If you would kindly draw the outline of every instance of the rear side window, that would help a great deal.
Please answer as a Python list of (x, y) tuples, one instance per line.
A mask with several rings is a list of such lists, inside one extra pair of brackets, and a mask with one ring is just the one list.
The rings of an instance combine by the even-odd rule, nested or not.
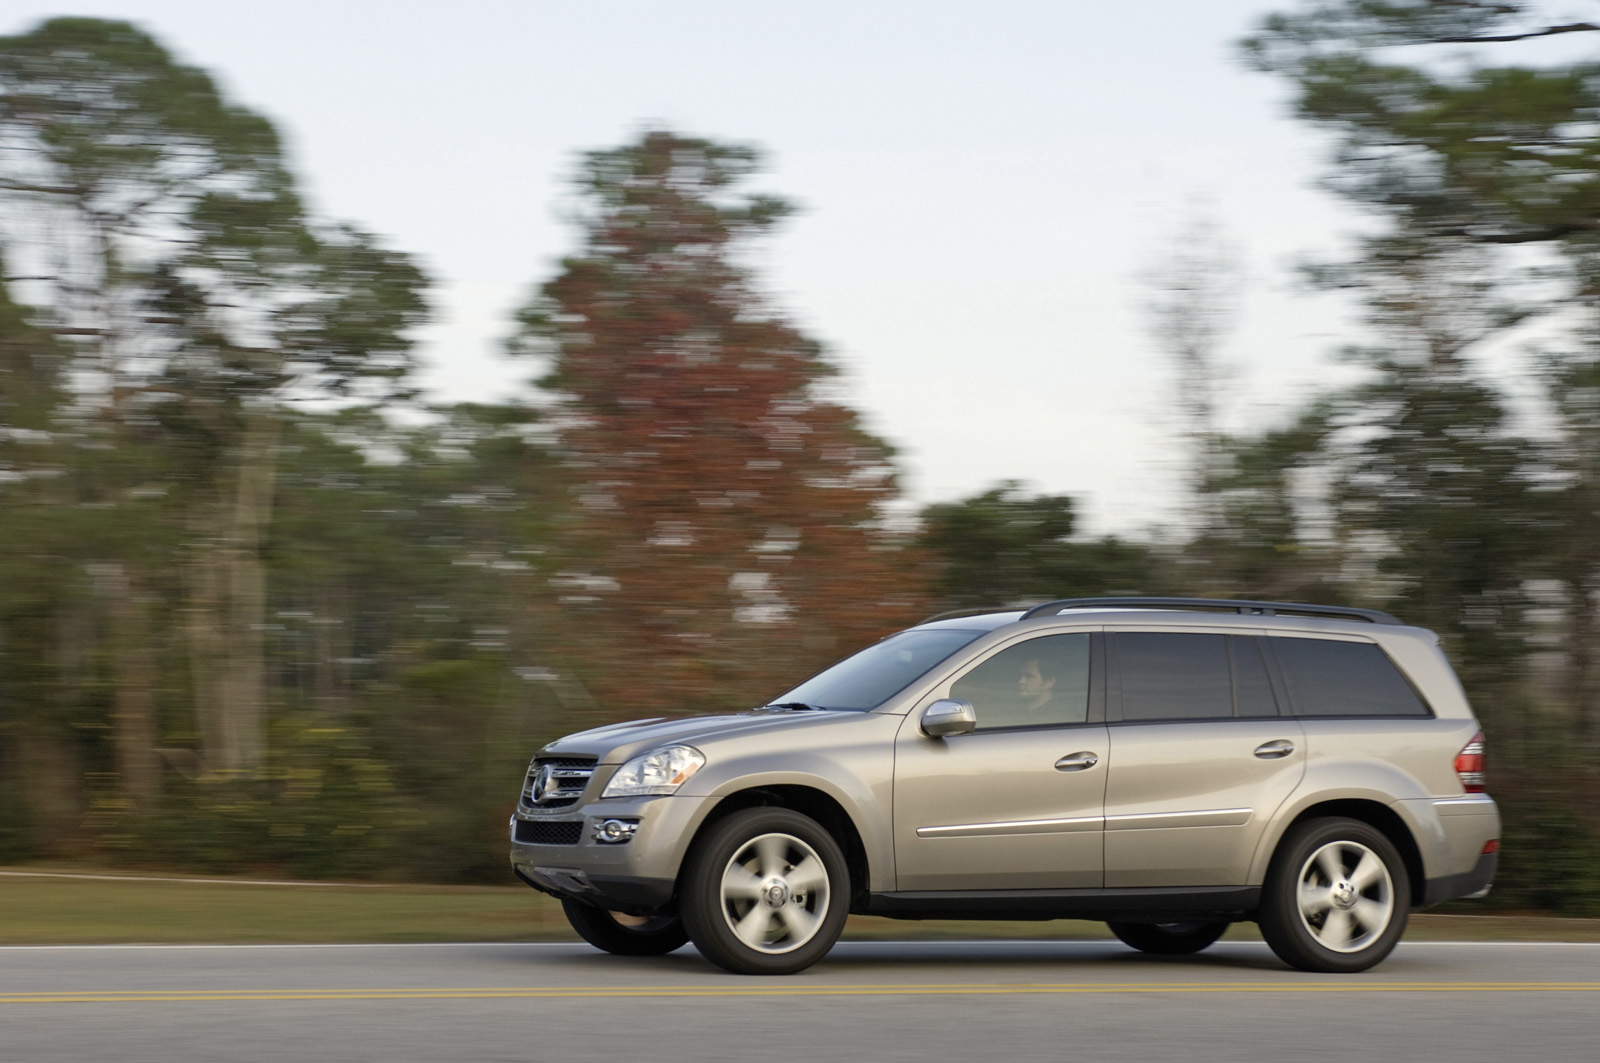
[(1381, 648), (1371, 643), (1280, 637), (1271, 640), (1285, 678), (1296, 715), (1308, 716), (1429, 716), (1430, 709)]
[(1238, 716), (1274, 716), (1280, 713), (1256, 637), (1215, 634), (1134, 632), (1113, 634), (1110, 640), (1119, 682), (1122, 721), (1144, 721), (1228, 718)]
[(1168, 633), (1119, 633), (1112, 640), (1120, 681), (1122, 720), (1127, 721), (1231, 717), (1233, 713), (1232, 686), (1226, 640), (1224, 635)]

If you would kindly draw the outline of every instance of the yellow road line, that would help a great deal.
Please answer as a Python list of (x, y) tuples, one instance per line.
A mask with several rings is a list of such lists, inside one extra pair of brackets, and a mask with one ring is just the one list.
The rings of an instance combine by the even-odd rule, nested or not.
[(811, 997), (911, 995), (991, 995), (1156, 993), (1316, 993), (1427, 992), (1431, 993), (1538, 992), (1600, 992), (1600, 982), (1394, 982), (1342, 981), (1336, 982), (1076, 983), (916, 984), (750, 987), (728, 986), (641, 987), (637, 986), (317, 989), (197, 990), (110, 990), (0, 993), (0, 1004), (61, 1004), (400, 1000), (525, 999)]

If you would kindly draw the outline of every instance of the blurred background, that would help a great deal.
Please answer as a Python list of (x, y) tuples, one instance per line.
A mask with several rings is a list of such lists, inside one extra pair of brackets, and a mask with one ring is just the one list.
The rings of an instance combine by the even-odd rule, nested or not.
[[(0, 860), (384, 881), (504, 882), (504, 825), (529, 756), (551, 737), (611, 720), (750, 707), (875, 637), (942, 609), (1111, 593), (1271, 598), (1378, 607), (1439, 632), (1483, 722), (1507, 841), (1492, 906), (1600, 916), (1600, 527), (1600, 29), (1559, 3), (1284, 1), (1167, 6), (1169, 19), (1070, 18), (1041, 3), (999, 4), (979, 28), (956, 14), (808, 9), (804, 26), (715, 6), (606, 5), (606, 21), (518, 4), (464, 3), (446, 28), (408, 4), (327, 16), (293, 3), (235, 17), (183, 2), (8, 14), (0, 35)], [(537, 67), (545, 95), (504, 72)]]

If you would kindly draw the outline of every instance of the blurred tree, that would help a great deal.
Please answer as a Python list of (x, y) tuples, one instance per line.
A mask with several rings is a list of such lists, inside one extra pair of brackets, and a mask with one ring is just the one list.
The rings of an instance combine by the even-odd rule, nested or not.
[(1600, 244), (1598, 240), (1593, 247), (1569, 252), (1575, 275), (1593, 278), (1580, 286), (1575, 327), (1561, 350), (1547, 357), (1542, 379), (1558, 431), (1551, 445), (1555, 487), (1551, 501), (1551, 529), (1543, 576), (1562, 586), (1564, 667), (1560, 694), (1565, 701), (1562, 724), (1566, 738), (1592, 754), (1600, 753), (1600, 653), (1600, 540), (1593, 532), (1600, 520)]
[(1324, 411), (1309, 408), (1287, 427), (1269, 428), (1257, 435), (1231, 436), (1223, 427), (1224, 402), (1235, 369), (1223, 356), (1222, 343), (1241, 293), (1242, 278), (1235, 248), (1213, 220), (1196, 214), (1145, 276), (1147, 328), (1169, 367), (1171, 379), (1170, 409), (1175, 411), (1189, 509), (1184, 547), (1173, 558), (1174, 589), (1202, 596), (1331, 601), (1339, 598), (1314, 571), (1330, 559), (1306, 543), (1300, 473), (1318, 461), (1318, 452), (1326, 436)]
[(909, 577), (905, 554), (884, 527), (884, 507), (896, 491), (889, 449), (861, 429), (854, 414), (833, 399), (825, 383), (834, 371), (818, 347), (784, 319), (755, 285), (742, 248), (789, 212), (780, 200), (734, 191), (758, 166), (755, 151), (655, 130), (622, 148), (588, 154), (577, 181), (584, 246), (522, 311), (514, 351), (549, 359), (545, 385), (558, 395), (555, 418), (576, 503), (560, 537), (562, 630), (605, 712), (678, 711), (693, 704), (748, 704), (913, 614), (922, 596)]
[(1162, 592), (1163, 567), (1152, 548), (1111, 537), (1089, 542), (1073, 540), (1076, 518), (1072, 499), (1066, 496), (1025, 496), (1019, 483), (1008, 481), (959, 502), (934, 504), (923, 509), (919, 544), (933, 559), (933, 585), (941, 606), (948, 609), (1033, 603), (1060, 597), (1147, 594)]
[(53, 338), (28, 323), (26, 309), (11, 299), (4, 263), (0, 260), (0, 857), (26, 851), (34, 837), (70, 824), (78, 812), (78, 770), (55, 671), (54, 621), (65, 594), (66, 566), (54, 544), (50, 505), (65, 471), (62, 450), (55, 432), (55, 415), (66, 400), (62, 370), (65, 355)]
[(1356, 447), (1335, 495), (1345, 535), (1372, 534), (1364, 543), (1374, 567), (1366, 584), (1373, 596), (1389, 599), (1395, 612), (1444, 636), (1463, 680), (1476, 696), (1486, 719), (1499, 726), (1517, 706), (1525, 679), (1527, 582), (1535, 573), (1546, 542), (1543, 499), (1534, 494), (1539, 452), (1510, 431), (1500, 394), (1460, 368), (1433, 370), (1389, 364), (1380, 380), (1353, 396), (1351, 427), (1373, 433)]
[[(546, 526), (561, 510), (563, 498), (538, 413), (524, 407), (464, 405), (435, 411), (438, 418), (422, 425), (396, 425), (362, 408), (295, 418), (285, 424), (284, 458), (267, 557), (272, 618), (267, 637), (284, 715), (281, 737), (294, 749), (322, 749), (318, 734), (337, 734), (352, 751), (339, 760), (361, 768), (370, 785), (340, 793), (331, 781), (319, 790), (291, 786), (273, 805), (275, 818), (307, 817), (291, 857), (349, 870), (396, 853), (384, 824), (405, 823), (406, 865), (420, 861), (428, 878), (495, 880), (505, 876), (499, 845), (508, 801), (530, 751), (566, 730), (561, 695), (548, 672)], [(337, 814), (344, 825), (369, 824), (359, 850), (340, 856), (319, 822)]]
[[(1381, 223), (1349, 264), (1318, 277), (1360, 292), (1381, 339), (1361, 356), (1377, 371), (1372, 385), (1348, 397), (1347, 465), (1337, 499), (1344, 524), (1375, 538), (1381, 558), (1377, 574), (1397, 597), (1396, 608), (1444, 633), (1500, 757), (1497, 783), (1508, 794), (1508, 823), (1526, 822), (1535, 790), (1516, 776), (1560, 763), (1574, 795), (1598, 776), (1593, 740), (1600, 732), (1595, 686), (1596, 591), (1600, 573), (1592, 526), (1600, 506), (1600, 446), (1591, 394), (1600, 352), (1594, 328), (1600, 222), (1600, 83), (1590, 49), (1559, 44), (1600, 32), (1600, 23), (1572, 18), (1564, 4), (1496, 0), (1309, 0), (1264, 20), (1245, 48), (1257, 68), (1284, 76), (1296, 87), (1299, 114), (1335, 136), (1334, 164), (1325, 184)], [(1569, 335), (1544, 372), (1556, 438), (1547, 448), (1518, 439), (1509, 427), (1506, 393), (1471, 365), (1475, 352), (1491, 341), (1504, 346), (1512, 328), (1536, 312)], [(1553, 641), (1561, 654), (1563, 678), (1556, 685), (1534, 681), (1534, 641)], [(1523, 606), (1558, 606), (1559, 620), (1531, 624)], [(1513, 895), (1533, 895), (1527, 880), (1505, 882)], [(1523, 876), (1530, 865), (1512, 862), (1507, 874)], [(1600, 812), (1583, 809), (1593, 835)]]
[[(312, 225), (295, 195), (276, 134), (265, 120), (224, 100), (207, 74), (177, 63), (145, 32), (122, 22), (62, 18), (0, 41), (0, 229), (12, 249), (12, 270), (64, 343), (82, 444), (124, 452), (142, 442), (159, 443), (160, 468), (119, 460), (94, 483), (81, 483), (78, 501), (115, 511), (142, 497), (166, 496), (182, 538), (165, 546), (183, 565), (190, 675), (204, 764), (216, 770), (256, 772), (265, 758), (264, 579), (261, 551), (271, 510), (281, 403), (325, 394), (373, 400), (399, 395), (411, 362), (405, 332), (422, 319), (421, 276), (411, 262), (350, 227)], [(122, 535), (100, 538), (94, 568), (116, 632), (137, 632), (157, 573)], [(137, 673), (143, 651), (129, 634), (112, 636), (123, 688), (149, 683)], [(130, 533), (140, 525), (123, 515), (115, 524)]]
[(1226, 443), (1222, 427), (1222, 405), (1232, 369), (1224, 360), (1220, 347), (1238, 299), (1241, 280), (1235, 249), (1213, 221), (1197, 214), (1145, 276), (1147, 325), (1159, 352), (1167, 359), (1172, 373), (1172, 408), (1177, 411), (1178, 433), (1186, 458), (1185, 484), (1191, 511), (1191, 531), (1198, 544), (1213, 540), (1219, 519), (1218, 494), (1226, 465)]
[[(1245, 49), (1259, 68), (1285, 76), (1297, 87), (1300, 116), (1333, 132), (1338, 144), (1328, 186), (1380, 220), (1384, 228), (1362, 240), (1350, 262), (1311, 271), (1317, 284), (1358, 292), (1378, 341), (1351, 354), (1376, 372), (1372, 384), (1344, 396), (1341, 417), (1360, 437), (1339, 485), (1342, 521), (1379, 537), (1380, 573), (1415, 619), (1453, 634), (1469, 684), (1490, 683), (1502, 699), (1522, 657), (1520, 608), (1534, 555), (1572, 552), (1552, 540), (1551, 471), (1545, 457), (1509, 432), (1504, 397), (1471, 369), (1472, 354), (1532, 316), (1582, 301), (1571, 264), (1600, 227), (1600, 128), (1591, 121), (1600, 103), (1592, 62), (1563, 50), (1511, 51), (1520, 42), (1600, 29), (1554, 15), (1551, 5), (1480, 0), (1320, 0), (1267, 18)], [(1489, 65), (1520, 56), (1527, 66)], [(1589, 535), (1569, 523), (1566, 537)], [(1586, 598), (1575, 611), (1593, 614)]]
[(1319, 399), (1297, 413), (1285, 426), (1268, 428), (1255, 435), (1223, 436), (1211, 503), (1213, 515), (1206, 530), (1186, 544), (1178, 563), (1186, 588), (1204, 596), (1340, 603), (1351, 593), (1339, 579), (1340, 551), (1320, 489), (1325, 484), (1333, 408), (1327, 399)]
[[(1306, 0), (1292, 11), (1268, 16), (1243, 47), (1257, 68), (1284, 76), (1298, 88), (1298, 113), (1337, 137), (1336, 168), (1327, 182), (1334, 191), (1400, 222), (1411, 233), (1491, 244), (1538, 243), (1587, 236), (1600, 227), (1600, 129), (1592, 120), (1600, 101), (1592, 57), (1580, 50), (1519, 48), (1522, 41), (1600, 31), (1600, 24), (1566, 18), (1561, 4), (1496, 0)], [(1519, 57), (1524, 65), (1491, 66)]]

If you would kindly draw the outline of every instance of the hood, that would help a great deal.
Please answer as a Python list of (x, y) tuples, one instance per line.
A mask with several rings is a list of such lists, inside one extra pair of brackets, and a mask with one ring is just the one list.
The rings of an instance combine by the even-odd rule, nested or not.
[(764, 709), (734, 714), (670, 718), (651, 718), (609, 725), (568, 735), (549, 744), (540, 752), (540, 756), (596, 756), (599, 763), (616, 764), (660, 746), (681, 742), (703, 747), (720, 739), (763, 731), (779, 732), (864, 716), (862, 712), (837, 710), (780, 710)]

